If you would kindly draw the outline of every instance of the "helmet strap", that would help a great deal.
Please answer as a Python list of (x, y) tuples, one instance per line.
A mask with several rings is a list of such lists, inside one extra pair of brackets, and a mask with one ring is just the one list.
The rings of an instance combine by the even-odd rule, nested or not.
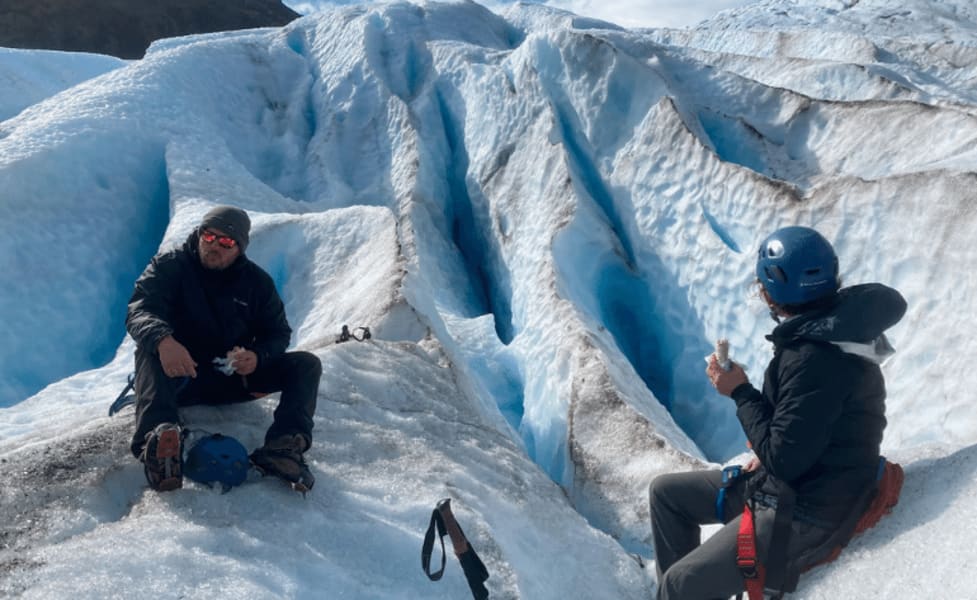
[(760, 296), (767, 306), (771, 317), (776, 323), (780, 324), (781, 322), (780, 313), (778, 312), (779, 306), (773, 301), (765, 287), (760, 283)]

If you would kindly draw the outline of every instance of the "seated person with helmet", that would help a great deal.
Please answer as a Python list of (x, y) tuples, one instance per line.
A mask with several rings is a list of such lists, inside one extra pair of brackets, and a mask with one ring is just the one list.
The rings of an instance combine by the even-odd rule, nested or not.
[[(840, 288), (838, 260), (831, 244), (814, 229), (790, 226), (775, 231), (761, 243), (756, 264), (759, 291), (777, 325), (769, 336), (774, 353), (765, 373), (762, 391), (751, 385), (742, 367), (734, 363), (727, 372), (712, 356), (706, 373), (719, 393), (734, 399), (737, 415), (757, 460), (743, 468), (736, 483), (724, 482), (722, 471), (699, 471), (659, 475), (650, 485), (651, 524), (659, 579), (658, 600), (702, 600), (730, 597), (750, 588), (751, 600), (765, 587), (777, 593), (793, 590), (798, 572), (824, 559), (854, 510), (874, 488), (880, 459), (879, 451), (885, 425), (885, 387), (880, 362), (893, 352), (883, 332), (901, 319), (907, 307), (900, 293), (879, 283)], [(736, 549), (745, 517), (755, 533), (756, 565), (743, 564)], [(725, 523), (721, 530), (700, 543), (700, 524)], [(759, 592), (749, 586), (750, 579), (760, 579)]]

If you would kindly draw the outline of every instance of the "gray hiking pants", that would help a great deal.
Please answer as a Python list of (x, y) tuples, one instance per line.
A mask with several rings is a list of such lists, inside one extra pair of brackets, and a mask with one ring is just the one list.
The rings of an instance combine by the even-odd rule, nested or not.
[[(744, 581), (736, 564), (737, 538), (745, 500), (742, 484), (728, 488), (723, 514), (725, 526), (704, 542), (700, 542), (701, 525), (718, 523), (716, 512), (716, 501), (722, 478), (720, 471), (696, 471), (660, 475), (650, 484), (650, 506), (654, 549), (658, 573), (658, 600), (702, 600), (725, 599), (744, 591)], [(833, 532), (794, 520), (787, 551), (788, 562), (803, 563), (798, 560), (805, 551), (822, 545)], [(758, 558), (765, 565), (775, 513), (772, 509), (758, 506), (755, 515)]]

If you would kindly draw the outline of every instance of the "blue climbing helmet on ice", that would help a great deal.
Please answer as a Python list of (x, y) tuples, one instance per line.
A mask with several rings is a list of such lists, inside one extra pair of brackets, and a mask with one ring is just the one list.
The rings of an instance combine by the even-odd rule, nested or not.
[(191, 480), (211, 486), (219, 484), (224, 492), (246, 481), (250, 464), (246, 448), (235, 438), (217, 433), (213, 433), (200, 438), (190, 446), (184, 459), (183, 474)]
[(777, 305), (788, 306), (804, 305), (835, 293), (840, 286), (838, 258), (831, 244), (816, 230), (801, 226), (789, 226), (777, 230), (768, 236), (760, 245), (756, 267), (756, 275), (770, 297)]

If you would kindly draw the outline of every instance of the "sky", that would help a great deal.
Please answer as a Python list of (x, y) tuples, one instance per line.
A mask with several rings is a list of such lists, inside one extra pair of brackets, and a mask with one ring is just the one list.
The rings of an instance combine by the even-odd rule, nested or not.
[[(545, 4), (580, 15), (605, 20), (627, 28), (646, 27), (668, 27), (677, 28), (692, 27), (726, 9), (739, 7), (749, 4), (752, 0), (547, 0), (539, 3)], [(284, 3), (304, 15), (325, 6), (357, 4), (357, 1), (323, 0), (289, 0)], [(499, 10), (512, 3), (504, 0), (485, 0), (482, 4), (494, 10)]]
[[(969, 572), (977, 553), (977, 420), (970, 393), (977, 381), (967, 362), (976, 349), (971, 312), (961, 309), (976, 293), (972, 198), (977, 151), (975, 26), (968, 3), (910, 1), (895, 15), (879, 0), (865, 0), (841, 15), (813, 4), (771, 13), (746, 10), (690, 32), (630, 32), (568, 18), (545, 7), (515, 6), (495, 16), (472, 4), (391, 4), (340, 9), (277, 29), (201, 35), (157, 42), (141, 61), (32, 50), (0, 50), (0, 273), (0, 463), (8, 476), (1, 491), (0, 595), (29, 597), (236, 597), (459, 598), (468, 593), (456, 561), (437, 584), (420, 574), (417, 557), (432, 507), (447, 496), (490, 573), (489, 589), (496, 598), (648, 598), (655, 587), (646, 490), (655, 475), (745, 460), (743, 439), (730, 402), (712, 391), (702, 372), (715, 338), (729, 337), (732, 355), (758, 383), (771, 354), (764, 336), (774, 325), (751, 290), (754, 250), (765, 235), (782, 224), (814, 225), (834, 243), (846, 284), (878, 281), (899, 289), (910, 305), (905, 318), (888, 333), (898, 353), (885, 365), (888, 421), (882, 451), (906, 468), (906, 486), (896, 511), (851, 545), (841, 560), (805, 576), (795, 598), (976, 596)], [(180, 245), (209, 207), (231, 201), (250, 212), (254, 225), (248, 253), (277, 283), (294, 332), (291, 347), (315, 352), (324, 362), (310, 461), (318, 486), (306, 497), (258, 476), (226, 494), (189, 481), (178, 493), (154, 494), (127, 450), (133, 412), (106, 415), (132, 368), (134, 347), (122, 324), (133, 282), (154, 253)], [(275, 397), (239, 406), (189, 409), (183, 414), (194, 435), (220, 430), (254, 449), (271, 419)], [(371, 327), (371, 341), (334, 343), (343, 325)]]

